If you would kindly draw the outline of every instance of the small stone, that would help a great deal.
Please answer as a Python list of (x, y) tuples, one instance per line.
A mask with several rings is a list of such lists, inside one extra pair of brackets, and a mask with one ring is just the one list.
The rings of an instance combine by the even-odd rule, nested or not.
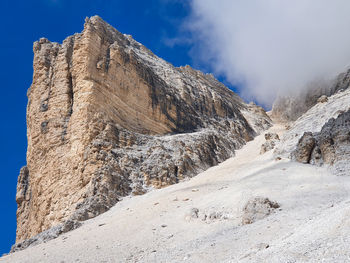
[(102, 59), (98, 61), (96, 65), (96, 68), (100, 70), (103, 69), (104, 69), (105, 65), (105, 63), (103, 59)]
[(323, 103), (328, 102), (328, 97), (325, 95), (323, 95), (317, 99), (317, 103)]
[(39, 111), (42, 112), (44, 112), (48, 110), (48, 100), (47, 99), (41, 102)]
[(264, 153), (273, 149), (278, 141), (280, 140), (278, 134), (274, 133), (266, 133), (265, 136), (265, 140), (266, 140), (264, 144), (262, 144), (260, 152), (260, 154), (264, 154)]
[(190, 217), (193, 218), (198, 218), (199, 210), (198, 208), (192, 208), (190, 212)]
[(257, 248), (260, 250), (269, 248), (269, 244), (265, 243), (261, 243), (257, 245)]
[(47, 121), (45, 121), (41, 123), (41, 133), (44, 134), (48, 132), (48, 123), (50, 122)]
[(279, 141), (280, 140), (278, 134), (274, 133), (266, 133), (264, 136), (266, 141), (271, 140), (275, 140)]

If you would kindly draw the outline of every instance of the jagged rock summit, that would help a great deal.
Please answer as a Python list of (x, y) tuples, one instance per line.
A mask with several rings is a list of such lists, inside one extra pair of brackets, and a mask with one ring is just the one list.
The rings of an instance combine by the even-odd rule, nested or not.
[(262, 108), (244, 103), (238, 96), (209, 74), (204, 74), (187, 66), (176, 68), (158, 57), (130, 36), (122, 34), (98, 17), (86, 18), (83, 32), (64, 39), (63, 44), (53, 43), (44, 38), (34, 43), (34, 64), (33, 82), (28, 92), (27, 125), (28, 146), (26, 167), (22, 168), (18, 181), (16, 200), (18, 204), (17, 219), (17, 243), (27, 240), (41, 232), (60, 225), (65, 229), (78, 225), (73, 222), (89, 219), (106, 211), (124, 196), (143, 194), (150, 189), (164, 187), (196, 174), (233, 156), (236, 150), (271, 125), (271, 121)]

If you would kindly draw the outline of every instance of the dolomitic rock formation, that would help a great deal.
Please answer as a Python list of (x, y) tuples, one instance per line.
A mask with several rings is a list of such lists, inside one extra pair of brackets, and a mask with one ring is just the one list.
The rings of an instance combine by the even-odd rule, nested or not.
[(274, 152), (276, 156), (290, 158), (298, 162), (320, 166), (327, 166), (334, 175), (350, 175), (349, 169), (350, 153), (350, 135), (349, 131), (350, 127), (350, 99), (349, 74), (341, 74), (342, 78), (338, 78), (336, 86), (341, 88), (333, 95), (328, 97), (322, 96), (318, 99), (317, 103), (295, 121), (296, 122), (290, 123), (288, 131), (284, 134), (279, 143), (277, 143)]
[(350, 157), (350, 110), (339, 115), (336, 119), (332, 118), (323, 126), (321, 131), (317, 133), (305, 132), (299, 141), (296, 150), (291, 154), (295, 159), (300, 162), (314, 164), (319, 166), (325, 164), (329, 165), (335, 174), (340, 175), (350, 175), (350, 167), (349, 163)]
[(106, 211), (124, 196), (132, 194), (142, 194), (150, 189), (164, 187), (196, 174), (230, 157), (249, 140), (270, 126), (270, 120), (263, 109), (255, 105), (248, 105), (211, 75), (202, 73), (187, 66), (176, 68), (158, 57), (131, 37), (120, 33), (97, 16), (86, 19), (83, 32), (64, 39), (63, 44), (53, 43), (43, 38), (34, 43), (34, 64), (33, 82), (28, 92), (27, 123), (28, 143), (27, 166), (22, 169), (18, 180), (17, 199), (17, 242), (22, 249), (31, 242), (19, 243), (30, 238), (34, 242), (41, 239), (32, 236), (56, 226), (53, 236), (65, 231), (67, 227), (76, 226), (76, 221), (89, 219)]
[(272, 213), (278, 208), (281, 206), (276, 202), (272, 201), (265, 197), (255, 197), (250, 200), (246, 204), (243, 209), (242, 221), (242, 225), (251, 224), (268, 216)]

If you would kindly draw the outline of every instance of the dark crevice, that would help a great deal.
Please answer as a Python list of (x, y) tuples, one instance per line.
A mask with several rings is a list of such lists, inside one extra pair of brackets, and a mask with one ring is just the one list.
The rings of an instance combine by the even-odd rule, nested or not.
[(73, 85), (73, 81), (71, 72), (72, 60), (74, 43), (74, 39), (73, 37), (69, 39), (69, 43), (67, 48), (66, 57), (66, 62), (68, 66), (68, 89), (67, 93), (69, 102), (69, 105), (68, 116), (71, 116), (73, 112), (74, 96)]
[(45, 121), (41, 123), (41, 133), (44, 134), (48, 132), (48, 125), (49, 121)]
[(68, 81), (67, 85), (68, 85), (67, 89), (68, 103), (68, 107), (67, 114), (64, 118), (63, 130), (61, 136), (61, 140), (64, 141), (65, 137), (67, 134), (68, 123), (69, 123), (71, 115), (73, 114), (74, 98), (73, 80), (71, 72), (72, 61), (74, 42), (74, 37), (73, 37), (69, 39), (68, 39), (66, 55), (66, 62), (68, 66), (67, 73), (67, 77)]
[(108, 47), (106, 53), (105, 69), (106, 72), (108, 72), (110, 63), (110, 47)]
[(68, 93), (69, 107), (68, 114), (69, 118), (71, 116), (73, 112), (74, 98), (73, 85), (72, 76), (70, 72), (68, 74), (68, 91), (67, 95)]

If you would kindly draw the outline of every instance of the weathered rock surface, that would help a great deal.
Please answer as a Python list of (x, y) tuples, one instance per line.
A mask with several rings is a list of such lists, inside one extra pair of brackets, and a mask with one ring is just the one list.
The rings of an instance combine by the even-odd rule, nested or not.
[(350, 110), (341, 114), (336, 118), (331, 119), (323, 126), (321, 131), (316, 133), (308, 132), (305, 133), (298, 142), (296, 150), (292, 154), (293, 158), (299, 162), (320, 165), (326, 164), (330, 166), (334, 173), (338, 175), (350, 175)]
[(350, 88), (340, 91), (333, 95), (328, 97), (327, 101), (318, 103), (297, 119), (296, 121), (289, 123), (287, 131), (283, 135), (280, 139), (280, 142), (277, 143), (274, 150), (275, 155), (281, 157), (286, 158), (290, 158), (292, 152), (295, 152), (299, 141), (305, 132), (318, 133), (322, 130), (323, 126), (332, 118), (337, 119), (339, 115), (350, 110)]
[(323, 95), (317, 99), (317, 103), (324, 103), (328, 101), (328, 97), (325, 95)]
[(67, 220), (67, 221), (61, 224), (55, 226), (32, 237), (16, 244), (12, 246), (11, 251), (11, 253), (22, 250), (31, 246), (33, 246), (56, 238), (60, 235), (75, 229), (79, 227), (81, 224), (80, 222), (71, 220)]
[(309, 163), (311, 158), (311, 155), (316, 143), (316, 141), (312, 133), (310, 132), (305, 132), (298, 142), (298, 145), (296, 150), (294, 153), (294, 154), (296, 161), (303, 163)]
[(245, 205), (243, 209), (242, 221), (242, 225), (251, 224), (266, 217), (272, 213), (276, 209), (280, 207), (280, 205), (276, 202), (271, 201), (267, 198), (261, 197), (255, 197), (248, 201), (246, 205)]
[(266, 140), (264, 144), (262, 144), (260, 152), (260, 154), (264, 154), (264, 153), (273, 149), (278, 141), (280, 140), (278, 134), (274, 133), (266, 133), (265, 136), (265, 140)]
[(217, 164), (234, 155), (236, 149), (240, 148), (258, 133), (270, 126), (270, 120), (263, 109), (255, 105), (247, 105), (241, 99), (212, 76), (186, 67), (176, 68), (158, 57), (127, 35), (123, 35), (96, 16), (86, 20), (83, 32), (69, 37), (60, 44), (50, 42), (44, 38), (34, 43), (34, 65), (33, 82), (28, 92), (27, 123), (28, 148), (27, 155), (27, 166), (21, 170), (17, 192), (17, 243), (30, 238), (39, 233), (66, 222), (74, 222), (91, 218), (106, 211), (124, 196), (131, 194), (142, 194), (152, 188), (158, 188), (173, 184), (184, 178), (193, 176), (209, 167)]

